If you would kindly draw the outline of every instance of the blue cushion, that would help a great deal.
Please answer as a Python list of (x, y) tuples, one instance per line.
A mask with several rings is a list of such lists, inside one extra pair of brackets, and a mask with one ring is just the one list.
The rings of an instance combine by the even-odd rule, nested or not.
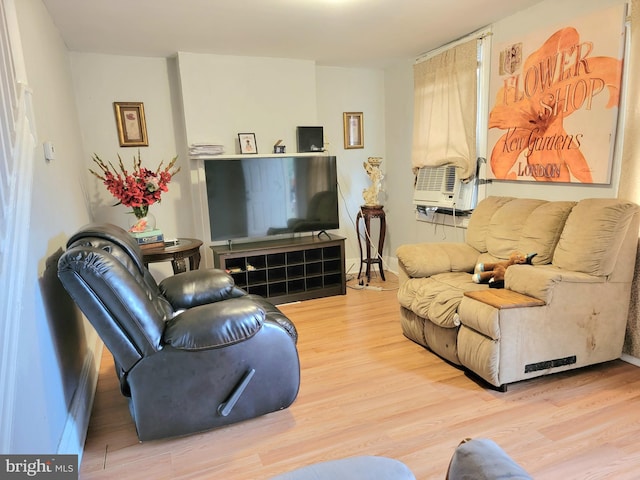
[(413, 473), (400, 461), (384, 457), (372, 456), (359, 456), (314, 464), (286, 473), (274, 477), (270, 480), (369, 480), (373, 479), (396, 480), (415, 480)]
[(446, 478), (448, 480), (494, 480), (498, 479), (523, 480), (533, 480), (531, 476), (502, 450), (496, 443), (491, 440), (483, 438), (465, 440), (458, 446), (453, 455)]

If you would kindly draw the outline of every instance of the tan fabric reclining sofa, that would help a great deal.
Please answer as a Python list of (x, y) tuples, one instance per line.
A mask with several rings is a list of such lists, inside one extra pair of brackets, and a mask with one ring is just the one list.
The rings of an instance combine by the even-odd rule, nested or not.
[[(621, 357), (626, 327), (638, 240), (639, 208), (633, 203), (615, 199), (587, 199), (576, 202), (502, 197), (488, 197), (479, 203), (470, 218), (464, 242), (421, 243), (401, 246), (397, 249), (400, 283), (398, 298), (400, 305), (402, 330), (405, 336), (454, 364), (461, 366), (502, 390), (513, 382), (612, 360)], [(512, 265), (506, 270), (503, 292), (471, 281), (476, 263), (506, 260), (513, 251), (537, 254), (530, 265)], [(520, 300), (511, 305), (490, 304), (470, 297), (472, 291), (487, 291), (480, 296), (516, 292), (543, 301), (537, 306), (526, 306)]]

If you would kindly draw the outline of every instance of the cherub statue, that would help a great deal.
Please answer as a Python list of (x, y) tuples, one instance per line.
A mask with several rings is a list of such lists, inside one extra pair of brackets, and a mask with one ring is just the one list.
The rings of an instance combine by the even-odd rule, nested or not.
[(369, 157), (368, 161), (364, 162), (363, 163), (364, 168), (372, 182), (371, 186), (363, 190), (363, 197), (366, 205), (372, 206), (379, 204), (377, 199), (381, 186), (381, 182), (384, 177), (379, 167), (381, 163), (381, 157)]

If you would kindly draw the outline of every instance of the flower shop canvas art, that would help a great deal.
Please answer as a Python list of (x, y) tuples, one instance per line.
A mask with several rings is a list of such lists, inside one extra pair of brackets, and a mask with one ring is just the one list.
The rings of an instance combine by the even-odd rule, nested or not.
[(490, 156), (488, 177), (493, 179), (569, 183), (608, 184), (610, 180), (621, 83), (624, 40), (624, 5), (619, 5), (575, 20), (569, 25), (531, 33), (500, 45), (494, 45), (491, 62), (490, 102), (488, 145)]

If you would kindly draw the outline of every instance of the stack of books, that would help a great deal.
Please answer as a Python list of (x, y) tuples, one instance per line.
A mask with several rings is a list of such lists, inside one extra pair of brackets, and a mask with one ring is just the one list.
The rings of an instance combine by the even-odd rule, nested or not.
[(136, 240), (138, 244), (143, 250), (148, 249), (160, 248), (164, 248), (164, 236), (160, 229), (155, 229), (142, 232), (129, 232)]
[(219, 144), (203, 143), (195, 143), (190, 145), (189, 152), (190, 157), (194, 158), (205, 157), (220, 155), (224, 153), (224, 149), (223, 145)]

